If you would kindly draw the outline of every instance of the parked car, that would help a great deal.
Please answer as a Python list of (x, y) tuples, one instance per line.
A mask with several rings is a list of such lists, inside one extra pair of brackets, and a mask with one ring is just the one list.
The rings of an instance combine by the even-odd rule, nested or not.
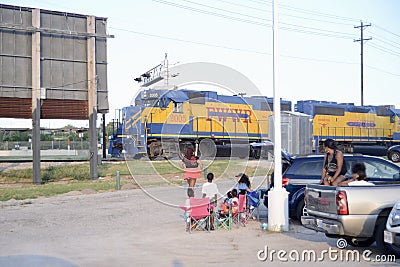
[(384, 232), (384, 242), (387, 243), (387, 248), (389, 252), (396, 255), (396, 257), (400, 257), (400, 201), (397, 201), (395, 205), (393, 207), (388, 217), (388, 219), (386, 225), (386, 229)]
[(400, 145), (396, 145), (389, 147), (389, 149), (387, 151), (387, 155), (388, 159), (389, 159), (394, 162), (400, 162)]
[[(304, 201), (304, 196), (305, 186), (310, 183), (318, 183), (320, 182), (323, 165), (323, 155), (309, 155), (311, 156), (299, 157), (291, 157), (284, 162), (290, 162), (283, 174), (282, 181), (282, 185), (289, 193), (288, 199), (289, 203), (289, 217), (300, 220), (302, 215), (306, 215), (306, 211)], [(366, 166), (366, 171), (368, 179), (372, 182), (379, 181), (387, 182), (400, 181), (400, 166), (382, 158), (372, 156), (344, 154), (344, 156), (348, 172), (345, 176), (351, 178), (351, 166), (356, 162), (363, 162)], [(264, 205), (268, 208), (268, 198), (264, 197)]]

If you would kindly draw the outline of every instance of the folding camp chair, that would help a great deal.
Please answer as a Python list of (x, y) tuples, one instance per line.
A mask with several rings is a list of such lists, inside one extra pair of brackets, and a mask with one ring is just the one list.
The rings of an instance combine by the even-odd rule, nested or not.
[[(261, 192), (261, 190), (257, 190), (259, 191), (253, 191), (247, 192), (247, 202), (248, 218), (255, 219), (259, 220), (259, 206), (261, 202), (260, 198)], [(257, 217), (256, 215), (257, 213)]]
[(189, 233), (196, 230), (205, 230), (209, 232), (210, 230), (211, 217), (210, 212), (210, 199), (208, 198), (191, 198), (190, 201), (190, 206), (191, 210), (188, 221), (189, 227), (188, 226)]
[[(232, 226), (232, 209), (230, 204), (225, 210), (221, 210), (217, 212), (214, 212), (215, 217), (214, 220), (214, 225), (215, 229), (222, 229), (231, 230)], [(221, 204), (224, 205), (226, 204)]]
[(238, 204), (238, 209), (237, 213), (233, 214), (233, 222), (239, 227), (241, 223), (244, 226), (246, 226), (247, 222), (247, 218), (246, 199), (246, 195), (242, 194), (239, 194), (238, 199), (239, 199)]

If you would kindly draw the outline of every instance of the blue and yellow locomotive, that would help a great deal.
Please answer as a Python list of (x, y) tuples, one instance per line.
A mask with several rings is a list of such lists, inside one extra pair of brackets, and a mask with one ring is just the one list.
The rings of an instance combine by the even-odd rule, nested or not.
[[(180, 156), (187, 145), (193, 146), (204, 156), (236, 156), (243, 157), (252, 156), (256, 158), (260, 157), (263, 142), (270, 139), (268, 122), (273, 110), (273, 99), (263, 96), (221, 95), (214, 91), (174, 90), (160, 90), (148, 89), (142, 91), (137, 95), (134, 105), (122, 109), (122, 121), (118, 123), (116, 132), (110, 140), (109, 153), (114, 157), (123, 157), (134, 158), (145, 156), (154, 159), (159, 156), (166, 158)], [(373, 155), (385, 155), (388, 146), (400, 143), (400, 111), (392, 106), (356, 106), (351, 103), (341, 103), (322, 101), (307, 100), (297, 102), (293, 111), (311, 116), (313, 123), (312, 137), (313, 141), (313, 150), (317, 152), (322, 151), (322, 141), (328, 138), (333, 138), (338, 142), (342, 150), (348, 153), (361, 153)], [(291, 111), (291, 101), (281, 100), (281, 111)]]
[(387, 148), (391, 145), (400, 142), (400, 126), (399, 122), (400, 110), (394, 108), (394, 106), (356, 106), (352, 103), (341, 103), (322, 101), (306, 100), (308, 101), (298, 101), (294, 109), (298, 112), (310, 115), (313, 119), (313, 141), (315, 151), (322, 151), (322, 141), (328, 138), (333, 138), (338, 142), (342, 150), (349, 153), (360, 153), (379, 156), (386, 155)]
[[(249, 157), (249, 144), (254, 142), (258, 143), (268, 140), (268, 117), (272, 114), (273, 106), (273, 99), (262, 96), (254, 96), (248, 97), (240, 95), (229, 96), (219, 94), (213, 91), (175, 90), (157, 90), (149, 89), (141, 91), (137, 96), (134, 105), (122, 109), (122, 121), (117, 128), (117, 132), (110, 141), (109, 152), (114, 158), (123, 156), (133, 158), (144, 156), (154, 159), (159, 156), (166, 158), (180, 155), (186, 146), (191, 145), (204, 156), (232, 156)], [(292, 105), (290, 101), (281, 100), (281, 110), (290, 111)], [(260, 151), (255, 148), (252, 156), (259, 156)]]

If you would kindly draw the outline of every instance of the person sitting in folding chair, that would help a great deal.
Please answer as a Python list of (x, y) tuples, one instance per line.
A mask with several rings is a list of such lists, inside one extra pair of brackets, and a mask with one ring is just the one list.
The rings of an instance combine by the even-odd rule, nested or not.
[(231, 203), (232, 195), (232, 191), (228, 191), (226, 197), (223, 202), (223, 203), (220, 204), (219, 209), (219, 214), (220, 216), (224, 216), (228, 214), (229, 212), (230, 207)]
[(233, 215), (237, 214), (238, 210), (239, 202), (237, 189), (232, 189), (232, 197), (229, 202), (230, 206), (231, 206), (232, 214)]
[(247, 222), (247, 216), (246, 199), (246, 195), (244, 194), (239, 194), (238, 197), (238, 204), (235, 210), (234, 206), (232, 206), (232, 210), (233, 222), (239, 227), (241, 223), (244, 226), (246, 226)]
[(249, 178), (246, 174), (242, 173), (239, 173), (239, 174), (235, 176), (239, 178), (238, 182), (238, 186), (237, 188), (239, 192), (239, 194), (246, 194), (246, 192), (251, 191), (251, 183)]
[(231, 190), (232, 197), (231, 199), (230, 197), (229, 204), (234, 205), (236, 205), (237, 207), (238, 203), (238, 192), (236, 188), (235, 188)]

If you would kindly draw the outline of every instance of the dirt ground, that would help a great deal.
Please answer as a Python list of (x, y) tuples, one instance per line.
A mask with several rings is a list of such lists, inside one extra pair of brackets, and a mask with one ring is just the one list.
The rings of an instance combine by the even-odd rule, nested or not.
[[(263, 206), (260, 211), (261, 221), (249, 221), (246, 227), (234, 228), (230, 231), (220, 229), (216, 231), (187, 233), (182, 216), (183, 212), (178, 206), (184, 203), (186, 188), (177, 186), (167, 186), (143, 190), (139, 189), (72, 196), (61, 196), (20, 201), (12, 200), (0, 203), (0, 266), (59, 266), (63, 267), (78, 266), (172, 266), (176, 267), (187, 266), (271, 266), (300, 264), (310, 266), (332, 265), (338, 262), (327, 259), (320, 261), (286, 262), (270, 257), (263, 261), (259, 259), (265, 249), (272, 250), (313, 250), (320, 252), (325, 249), (335, 249), (335, 240), (326, 238), (323, 234), (306, 229), (294, 222), (290, 223), (289, 231), (281, 233), (272, 233), (261, 229), (261, 222), (267, 222), (267, 211)], [(381, 263), (361, 261), (346, 263), (351, 266), (380, 266)], [(218, 182), (221, 192), (232, 185), (228, 182)], [(373, 255), (379, 254), (375, 247), (371, 247)], [(196, 188), (196, 196), (200, 195), (200, 188)]]

